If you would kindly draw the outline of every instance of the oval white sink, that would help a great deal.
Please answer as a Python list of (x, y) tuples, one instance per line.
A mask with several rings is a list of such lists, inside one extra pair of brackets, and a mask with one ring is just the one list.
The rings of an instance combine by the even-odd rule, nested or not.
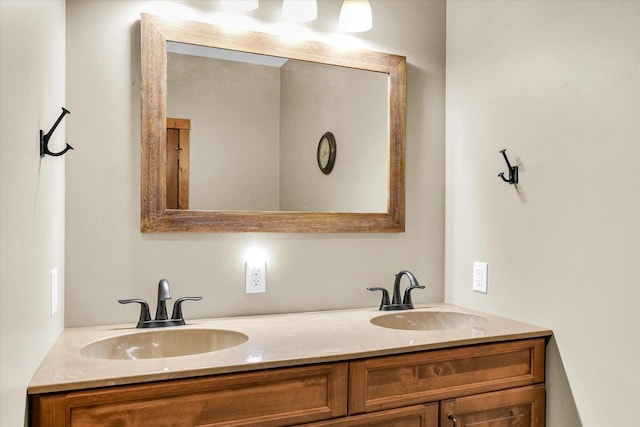
[(481, 326), (487, 323), (489, 320), (481, 316), (471, 314), (454, 312), (420, 311), (404, 311), (402, 312), (395, 312), (379, 316), (371, 319), (371, 323), (377, 326), (393, 329), (410, 330), (448, 330), (469, 328)]
[(79, 351), (86, 356), (102, 359), (149, 359), (181, 356), (205, 353), (230, 348), (242, 344), (248, 340), (247, 336), (238, 332), (227, 330), (203, 329), (172, 329), (170, 330), (156, 330), (139, 332), (111, 337), (90, 343), (82, 347)]

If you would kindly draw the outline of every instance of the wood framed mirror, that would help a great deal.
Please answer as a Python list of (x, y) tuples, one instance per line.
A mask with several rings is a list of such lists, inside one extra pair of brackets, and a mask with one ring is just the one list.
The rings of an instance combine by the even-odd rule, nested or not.
[[(370, 51), (340, 48), (317, 41), (296, 41), (265, 33), (230, 30), (210, 24), (178, 20), (141, 14), (142, 121), (141, 126), (141, 232), (404, 232), (405, 185), (406, 57)], [(343, 74), (352, 70), (365, 72), (379, 82), (382, 75), (382, 89), (369, 90), (365, 88), (361, 93), (378, 92), (384, 98), (382, 103), (376, 103), (379, 111), (376, 119), (362, 115), (372, 104), (365, 101), (350, 111), (340, 113), (340, 123), (330, 123), (325, 116), (346, 101), (315, 101), (315, 117), (321, 117), (325, 122), (311, 124), (296, 122), (298, 130), (303, 129), (304, 133), (293, 138), (297, 148), (305, 144), (303, 154), (287, 155), (296, 158), (296, 165), (315, 175), (300, 192), (305, 195), (319, 194), (326, 187), (331, 195), (359, 180), (355, 193), (337, 194), (334, 199), (345, 203), (345, 207), (328, 202), (318, 207), (307, 201), (286, 206), (294, 190), (282, 194), (284, 172), (279, 171), (279, 202), (275, 205), (244, 206), (241, 201), (253, 197), (245, 193), (253, 189), (264, 194), (266, 190), (258, 188), (264, 178), (256, 178), (249, 189), (241, 189), (241, 183), (233, 177), (211, 179), (204, 187), (212, 195), (219, 188), (229, 189), (241, 202), (216, 205), (221, 196), (215, 196), (212, 207), (200, 207), (194, 193), (189, 199), (190, 209), (167, 209), (167, 126), (168, 94), (168, 57), (176, 43), (187, 47), (212, 48), (228, 52), (280, 58), (302, 68), (308, 64), (318, 64)], [(196, 139), (198, 128), (222, 114), (207, 112), (207, 119), (198, 121), (191, 117), (191, 156), (190, 177), (197, 180), (198, 161), (205, 160), (205, 168), (218, 170), (231, 163), (231, 170), (241, 170), (243, 165), (235, 165), (223, 156), (246, 141), (240, 139), (232, 143), (225, 136), (214, 154), (198, 155), (200, 144)], [(317, 168), (316, 157), (318, 138), (325, 131), (333, 131), (340, 148), (332, 175), (325, 175)], [(373, 186), (380, 187), (378, 207), (351, 203)], [(374, 123), (383, 123), (383, 134), (370, 137), (364, 135), (364, 130), (352, 130), (359, 119), (367, 128)], [(327, 85), (343, 92), (356, 84), (330, 81)], [(382, 141), (375, 146), (385, 154), (376, 164), (371, 154), (375, 139)], [(243, 157), (260, 150), (254, 146), (238, 150)], [(270, 163), (284, 163), (280, 154), (279, 161), (268, 162), (262, 159), (258, 169), (267, 168)], [(241, 134), (240, 130), (250, 127), (252, 122), (248, 121), (230, 134)], [(288, 106), (289, 110), (302, 111), (313, 107)], [(313, 168), (305, 166), (307, 151)], [(360, 100), (360, 95), (349, 94), (350, 100)], [(364, 176), (353, 175), (358, 168), (365, 172)], [(171, 117), (185, 117), (180, 113), (170, 112)], [(288, 181), (307, 182), (297, 176)], [(342, 127), (343, 138), (333, 127)], [(214, 164), (221, 156), (223, 163), (218, 167)], [(381, 171), (382, 180), (373, 176)], [(357, 158), (365, 161), (358, 167)], [(213, 78), (226, 81), (221, 75)], [(356, 81), (367, 80), (358, 76)], [(194, 181), (189, 188), (197, 187)], [(190, 76), (185, 80), (196, 80)]]

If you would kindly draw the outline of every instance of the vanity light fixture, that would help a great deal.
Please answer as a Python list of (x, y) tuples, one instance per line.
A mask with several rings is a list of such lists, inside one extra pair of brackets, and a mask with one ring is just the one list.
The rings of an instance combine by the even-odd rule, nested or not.
[(316, 0), (283, 0), (282, 12), (282, 16), (286, 21), (303, 22), (309, 22), (317, 19), (317, 4)]
[(339, 26), (342, 30), (350, 32), (362, 32), (369, 31), (372, 27), (372, 12), (369, 0), (344, 0), (339, 17)]
[(235, 12), (249, 11), (258, 9), (258, 0), (221, 0), (221, 4), (224, 9)]
[[(371, 5), (369, 0), (344, 0), (340, 11), (338, 27), (346, 32), (362, 32), (369, 31), (372, 27), (372, 12)], [(317, 0), (283, 0), (282, 5), (282, 18), (287, 21), (296, 22), (300, 23), (313, 21), (317, 19)], [(243, 12), (255, 10), (259, 7), (258, 0), (220, 0), (221, 6), (226, 10), (233, 12)]]

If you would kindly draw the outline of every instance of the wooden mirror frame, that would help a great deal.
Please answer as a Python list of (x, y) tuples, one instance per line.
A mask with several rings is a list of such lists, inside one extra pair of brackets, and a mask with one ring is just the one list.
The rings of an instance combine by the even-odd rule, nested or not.
[[(406, 57), (363, 50), (338, 49), (317, 41), (287, 42), (278, 36), (256, 32), (233, 32), (211, 24), (169, 19), (146, 14), (141, 14), (141, 93), (142, 97), (141, 148), (141, 233), (156, 232), (404, 232), (405, 197)], [(389, 195), (386, 213), (354, 213), (220, 210), (216, 211), (166, 209), (166, 106), (167, 82), (167, 41), (228, 49), (385, 73), (389, 75)]]

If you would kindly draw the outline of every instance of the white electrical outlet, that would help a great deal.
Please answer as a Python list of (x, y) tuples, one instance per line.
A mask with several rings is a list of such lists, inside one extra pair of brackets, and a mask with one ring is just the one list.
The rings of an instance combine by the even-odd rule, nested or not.
[(473, 262), (473, 291), (487, 294), (488, 269), (488, 264), (484, 262)]
[(50, 316), (53, 317), (56, 313), (58, 309), (58, 273), (57, 269), (53, 269), (50, 273), (50, 283), (51, 299)]
[(261, 261), (259, 262), (245, 262), (245, 269), (246, 293), (262, 293), (266, 292), (266, 261)]

